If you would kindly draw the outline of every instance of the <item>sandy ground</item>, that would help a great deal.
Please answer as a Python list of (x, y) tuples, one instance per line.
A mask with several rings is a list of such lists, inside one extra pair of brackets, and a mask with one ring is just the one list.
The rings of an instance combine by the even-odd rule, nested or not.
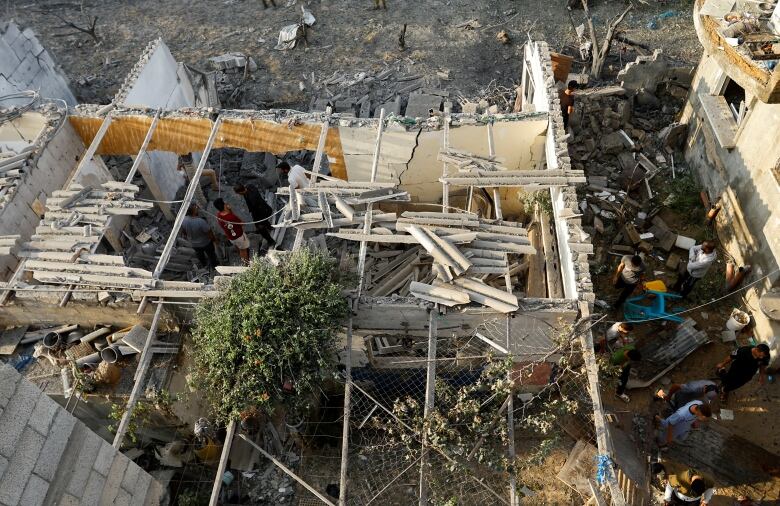
[[(77, 1), (22, 0), (5, 2), (3, 18), (13, 18), (35, 30), (71, 78), (76, 97), (83, 102), (107, 103), (122, 83), (123, 78), (150, 41), (161, 36), (179, 61), (207, 69), (207, 58), (231, 51), (241, 51), (254, 58), (259, 66), (242, 105), (248, 107), (308, 107), (309, 96), (298, 88), (298, 80), (314, 71), (317, 78), (331, 76), (335, 70), (354, 72), (382, 67), (386, 62), (407, 61), (417, 73), (434, 74), (438, 70), (450, 70), (450, 79), (446, 88), (474, 97), (493, 80), (506, 87), (519, 78), (520, 63), (517, 55), (527, 37), (547, 40), (553, 50), (577, 54), (573, 27), (563, 0), (491, 0), (479, 2), (464, 0), (387, 0), (388, 11), (375, 11), (372, 0), (275, 1), (280, 7), (263, 10), (261, 0), (83, 0), (84, 12), (98, 17), (97, 32), (101, 40), (97, 46), (88, 35), (66, 28), (54, 13), (77, 24), (86, 25)], [(662, 50), (675, 61), (694, 63), (701, 53), (690, 16), (692, 5), (690, 0), (663, 3), (652, 1), (647, 5), (638, 2), (622, 26), (627, 38)], [(301, 4), (305, 4), (318, 20), (309, 34), (310, 46), (283, 52), (273, 49), (280, 27), (298, 20)], [(623, 1), (593, 0), (591, 9), (598, 30), (625, 7)], [(615, 74), (634, 53), (616, 43), (613, 59), (607, 63), (607, 72)], [(513, 43), (505, 46), (496, 41), (496, 33), (501, 29), (508, 31)], [(407, 24), (406, 51), (399, 51), (397, 40), (403, 25)], [(581, 9), (572, 12), (576, 25), (585, 20)], [(475, 19), (474, 30), (458, 26)], [(653, 21), (659, 29), (646, 28)]]

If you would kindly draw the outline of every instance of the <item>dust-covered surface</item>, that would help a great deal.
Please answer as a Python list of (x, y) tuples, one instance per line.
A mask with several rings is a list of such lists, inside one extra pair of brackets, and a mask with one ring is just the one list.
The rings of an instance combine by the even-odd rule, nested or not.
[[(260, 0), (83, 0), (84, 14), (79, 10), (79, 1), (6, 2), (4, 15), (34, 29), (70, 77), (74, 92), (79, 102), (106, 103), (112, 99), (126, 75), (149, 42), (161, 36), (179, 61), (208, 70), (208, 58), (228, 52), (242, 52), (256, 61), (259, 69), (251, 74), (237, 106), (249, 108), (280, 107), (308, 109), (311, 72), (315, 74), (315, 86), (338, 70), (347, 73), (384, 69), (388, 65), (400, 65), (403, 73), (433, 76), (449, 70), (449, 80), (441, 81), (441, 87), (468, 97), (478, 96), (493, 80), (505, 87), (520, 79), (520, 46), (529, 38), (548, 41), (552, 50), (578, 55), (576, 39), (565, 1), (533, 0), (511, 1), (431, 0), (423, 2), (387, 0), (387, 10), (373, 10), (373, 0), (299, 1), (277, 0), (278, 8), (263, 9)], [(702, 53), (691, 20), (692, 2), (686, 1), (637, 3), (621, 26), (625, 36), (652, 49), (660, 48), (673, 60), (694, 63)], [(316, 23), (308, 32), (308, 50), (302, 44), (289, 51), (274, 50), (281, 27), (298, 22), (302, 3), (316, 16)], [(626, 7), (623, 2), (598, 0), (590, 7), (598, 30)], [(613, 74), (636, 55), (634, 48), (615, 41), (613, 55), (605, 67), (607, 75)], [(97, 46), (90, 36), (65, 27), (55, 14), (80, 26), (88, 26), (84, 16), (97, 16), (96, 32), (100, 40)], [(507, 32), (512, 42), (504, 45), (495, 38), (500, 29)], [(585, 22), (582, 9), (571, 12), (576, 25)], [(398, 38), (406, 23), (405, 50), (399, 50)], [(585, 65), (575, 62), (575, 72)], [(307, 88), (301, 91), (299, 81), (303, 81)]]

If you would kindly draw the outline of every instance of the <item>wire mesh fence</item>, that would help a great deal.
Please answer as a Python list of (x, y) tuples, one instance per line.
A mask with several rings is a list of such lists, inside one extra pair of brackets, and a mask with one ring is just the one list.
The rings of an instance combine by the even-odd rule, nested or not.
[[(488, 319), (470, 333), (445, 337), (439, 334), (433, 343), (427, 337), (367, 336), (367, 342), (382, 359), (352, 370), (351, 407), (349, 426), (347, 481), (347, 504), (411, 504), (422, 501), (428, 504), (512, 504), (513, 496), (522, 501), (533, 492), (527, 486), (535, 479), (548, 454), (564, 440), (594, 442), (592, 408), (580, 347), (570, 322), (554, 325), (541, 321), (513, 330), (511, 321), (502, 316)], [(565, 497), (568, 488), (558, 481)]]

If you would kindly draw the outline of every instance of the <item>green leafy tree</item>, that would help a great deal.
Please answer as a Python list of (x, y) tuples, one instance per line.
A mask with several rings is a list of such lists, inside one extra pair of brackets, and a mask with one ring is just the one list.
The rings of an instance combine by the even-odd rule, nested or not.
[(331, 260), (323, 254), (304, 249), (292, 254), (276, 267), (264, 259), (256, 259), (247, 271), (233, 277), (218, 297), (207, 299), (197, 307), (193, 332), (194, 348), (193, 384), (204, 392), (218, 421), (237, 419), (244, 410), (261, 409), (270, 414), (279, 403), (298, 411), (305, 409), (312, 394), (331, 365), (337, 334), (348, 307), (336, 278), (337, 272)]

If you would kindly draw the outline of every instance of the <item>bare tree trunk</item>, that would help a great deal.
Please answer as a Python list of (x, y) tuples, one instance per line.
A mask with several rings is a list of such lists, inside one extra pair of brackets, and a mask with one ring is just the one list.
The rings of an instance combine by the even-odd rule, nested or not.
[(601, 45), (598, 44), (596, 33), (592, 18), (589, 9), (588, 0), (581, 0), (585, 15), (592, 46), (592, 55), (591, 76), (594, 78), (600, 78), (605, 60), (609, 53), (612, 41), (615, 35), (615, 30), (623, 21), (625, 17), (633, 8), (633, 4), (629, 4), (621, 14), (608, 23), (604, 39)]

